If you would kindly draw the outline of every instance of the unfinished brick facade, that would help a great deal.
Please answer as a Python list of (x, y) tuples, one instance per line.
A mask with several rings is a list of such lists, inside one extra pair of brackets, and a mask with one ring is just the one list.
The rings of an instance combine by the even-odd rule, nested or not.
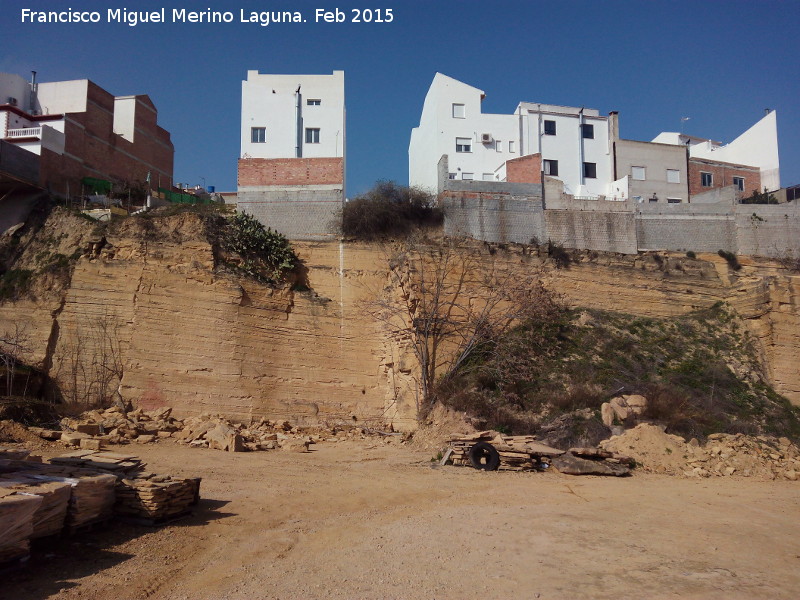
[(506, 161), (506, 181), (513, 183), (533, 183), (542, 184), (541, 175), (542, 169), (541, 158), (541, 154), (537, 153)]
[[(82, 80), (69, 83), (71, 93), (81, 98), (75, 104), (85, 106), (84, 110), (67, 109), (63, 114), (32, 115), (10, 106), (3, 106), (6, 119), (17, 119), (6, 124), (6, 130), (14, 128), (34, 128), (45, 125), (63, 129), (63, 150), (56, 151), (42, 143), (38, 150), (40, 166), (39, 184), (50, 192), (62, 196), (74, 196), (87, 192), (81, 182), (85, 176), (115, 183), (127, 183), (144, 185), (149, 173), (152, 186), (172, 187), (174, 148), (169, 133), (157, 124), (157, 110), (147, 95), (115, 97), (91, 81)], [(126, 133), (115, 130), (115, 111), (120, 110), (118, 101), (127, 102), (128, 119), (125, 125)], [(14, 137), (13, 142), (35, 142), (38, 138)]]
[[(744, 188), (742, 192), (744, 196), (750, 195), (753, 190), (761, 190), (760, 168), (696, 158), (690, 158), (688, 162), (688, 169), (689, 191), (690, 197), (718, 188), (734, 185), (733, 177), (740, 177), (744, 179)], [(711, 175), (711, 185), (703, 186), (703, 172)]]
[(342, 185), (344, 177), (344, 158), (280, 158), (274, 159), (258, 158), (238, 159), (238, 187), (273, 186), (332, 185)]

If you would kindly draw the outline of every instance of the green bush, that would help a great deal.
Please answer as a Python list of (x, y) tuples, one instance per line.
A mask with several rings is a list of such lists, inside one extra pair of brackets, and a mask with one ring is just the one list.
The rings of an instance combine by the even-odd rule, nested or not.
[(238, 268), (247, 274), (258, 279), (266, 279), (272, 282), (278, 282), (282, 280), (287, 272), (293, 270), (298, 263), (298, 258), (286, 237), (279, 233), (263, 226), (257, 219), (245, 213), (239, 213), (227, 220), (227, 225), (224, 229), (222, 243), (224, 250), (238, 255), (241, 259)]
[(733, 253), (721, 249), (718, 251), (718, 255), (726, 260), (729, 266), (735, 271), (739, 271), (742, 267), (738, 260), (737, 256)]
[(443, 221), (443, 212), (434, 205), (434, 197), (418, 189), (399, 185), (391, 181), (379, 181), (371, 190), (347, 202), (343, 208), (342, 223), (342, 231), (345, 236), (367, 241), (404, 237), (416, 229), (424, 227), (439, 227)]
[(16, 300), (28, 290), (31, 281), (34, 273), (32, 270), (24, 269), (10, 269), (0, 276), (0, 300)]

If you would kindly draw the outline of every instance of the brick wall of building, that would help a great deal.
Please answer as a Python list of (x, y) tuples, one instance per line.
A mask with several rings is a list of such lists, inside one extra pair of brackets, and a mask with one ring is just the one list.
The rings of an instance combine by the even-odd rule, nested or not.
[[(745, 181), (743, 195), (748, 196), (754, 190), (761, 189), (760, 171), (758, 168), (696, 158), (690, 158), (688, 163), (689, 197), (733, 184), (733, 177), (743, 177)], [(712, 186), (702, 186), (701, 172), (712, 173)]]
[(173, 183), (172, 179), (174, 155), (174, 149), (169, 132), (157, 125), (157, 116), (150, 100), (145, 96), (137, 96), (139, 104), (135, 111), (134, 142), (129, 141), (114, 132), (114, 96), (93, 83), (88, 81), (86, 111), (78, 113), (68, 113), (65, 117), (64, 131), (65, 137), (64, 155), (59, 155), (43, 149), (40, 161), (40, 185), (59, 195), (77, 195), (81, 193), (81, 180), (85, 177), (99, 178), (116, 182), (144, 184), (149, 172), (152, 186), (170, 187)]
[(541, 154), (537, 153), (510, 160), (506, 162), (506, 181), (512, 183), (532, 183), (541, 184)]
[(344, 178), (344, 159), (340, 157), (330, 158), (287, 158), (275, 159), (255, 158), (239, 159), (238, 164), (238, 187), (313, 185), (342, 185)]

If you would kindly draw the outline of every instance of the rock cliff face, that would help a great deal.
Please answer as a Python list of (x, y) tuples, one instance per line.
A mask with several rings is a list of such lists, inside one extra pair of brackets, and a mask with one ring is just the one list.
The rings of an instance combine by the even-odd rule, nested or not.
[[(26, 327), (31, 362), (43, 367), (63, 387), (96, 385), (86, 364), (79, 365), (76, 356), (93, 356), (95, 373), (113, 371), (105, 384), (117, 389), (123, 398), (147, 409), (169, 404), (181, 416), (213, 411), (243, 422), (262, 417), (305, 423), (345, 421), (366, 424), (392, 423), (397, 429), (412, 429), (416, 423), (415, 365), (406, 340), (392, 339), (365, 311), (363, 302), (379, 294), (388, 281), (386, 256), (379, 247), (335, 242), (294, 244), (307, 270), (308, 287), (277, 289), (215, 270), (214, 252), (198, 215), (186, 213), (156, 220), (128, 219), (101, 243), (91, 237), (91, 225), (64, 213), (55, 213), (41, 230), (66, 247), (77, 245), (86, 250), (63, 285), (41, 278), (29, 298), (0, 304), (0, 333), (18, 323)], [(715, 254), (696, 258), (584, 254), (567, 268), (556, 269), (551, 260), (521, 248), (491, 250), (477, 243), (473, 251), (485, 254), (485, 261), (503, 261), (517, 269), (543, 268), (549, 283), (573, 304), (651, 316), (671, 316), (721, 301), (730, 302), (759, 341), (772, 382), (778, 391), (800, 405), (800, 374), (794, 361), (800, 350), (800, 279), (768, 262), (749, 262), (736, 274)]]

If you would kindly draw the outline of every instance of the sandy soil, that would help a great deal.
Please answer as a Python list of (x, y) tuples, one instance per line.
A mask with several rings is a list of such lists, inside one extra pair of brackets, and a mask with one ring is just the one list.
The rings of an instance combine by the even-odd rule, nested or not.
[(629, 478), (570, 477), (553, 473), (485, 473), (457, 467), (431, 468), (430, 453), (391, 443), (347, 442), (315, 445), (309, 454), (274, 452), (234, 454), (167, 444), (133, 447), (154, 472), (203, 476), (201, 503), (193, 516), (159, 529), (120, 524), (38, 549), (28, 567), (0, 577), (0, 598), (19, 600), (50, 598), (91, 600), (161, 598), (179, 600), (229, 599), (233, 600), (335, 598), (361, 599), (578, 598), (800, 598), (800, 483), (721, 478), (698, 480), (639, 474)]

